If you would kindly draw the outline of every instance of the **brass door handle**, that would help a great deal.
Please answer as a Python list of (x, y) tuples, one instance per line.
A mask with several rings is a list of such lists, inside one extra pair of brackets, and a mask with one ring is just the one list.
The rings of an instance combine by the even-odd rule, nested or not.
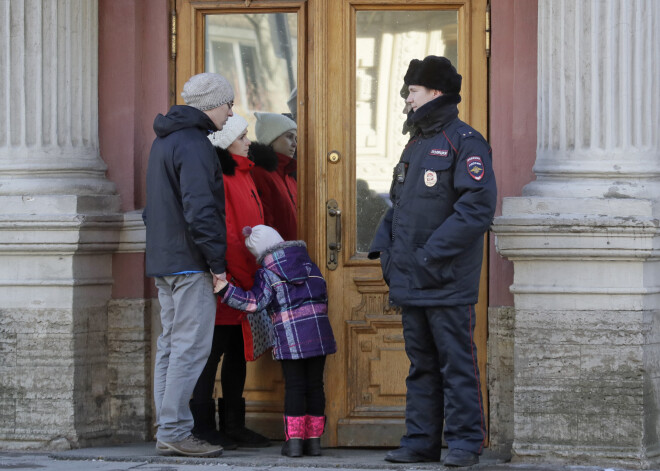
[(326, 230), (327, 240), (327, 267), (332, 270), (336, 269), (338, 265), (338, 253), (342, 247), (342, 235), (341, 212), (336, 201), (332, 199), (327, 202)]

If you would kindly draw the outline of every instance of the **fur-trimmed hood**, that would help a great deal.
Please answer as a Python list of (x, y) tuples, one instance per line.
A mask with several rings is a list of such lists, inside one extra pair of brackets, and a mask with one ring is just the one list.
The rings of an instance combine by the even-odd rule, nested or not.
[(314, 265), (308, 254), (305, 241), (300, 240), (287, 241), (277, 244), (266, 251), (257, 261), (260, 264), (265, 268), (273, 272), (286, 281), (295, 284), (300, 284), (309, 278)]
[(214, 147), (215, 150), (221, 165), (223, 175), (227, 175), (231, 176), (235, 175), (236, 168), (238, 164), (229, 151), (225, 149), (218, 147)]
[(277, 170), (279, 162), (277, 154), (272, 146), (253, 141), (248, 152), (249, 156), (254, 162), (256, 166), (261, 167), (265, 170), (271, 172)]

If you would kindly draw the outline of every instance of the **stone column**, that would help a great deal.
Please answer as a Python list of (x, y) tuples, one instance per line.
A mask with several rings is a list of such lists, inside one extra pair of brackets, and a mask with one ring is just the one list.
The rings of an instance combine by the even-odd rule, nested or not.
[(660, 465), (660, 402), (660, 229), (660, 47), (660, 3), (655, 0), (539, 0), (538, 82), (538, 141), (535, 168), (537, 179), (524, 188), (522, 197), (504, 199), (502, 216), (495, 219), (497, 252), (513, 261), (515, 314), (514, 341), (514, 459), (646, 469)]
[(106, 167), (99, 155), (97, 96), (98, 43), (97, 39), (98, 13), (97, 0), (7, 0), (0, 2), (0, 105), (4, 119), (0, 120), (0, 302), (0, 448), (64, 448), (88, 444), (109, 434), (107, 376), (107, 305), (111, 292), (111, 255), (117, 246), (122, 218), (114, 185), (105, 178)]

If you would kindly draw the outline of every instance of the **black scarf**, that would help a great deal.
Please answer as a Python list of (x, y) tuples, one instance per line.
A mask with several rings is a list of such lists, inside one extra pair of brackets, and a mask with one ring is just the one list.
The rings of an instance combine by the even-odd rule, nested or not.
[(416, 111), (410, 111), (405, 125), (413, 130), (412, 135), (418, 135), (429, 136), (439, 132), (450, 122), (457, 118), (458, 114), (457, 104), (462, 100), (459, 94), (451, 94), (440, 96), (418, 108)]

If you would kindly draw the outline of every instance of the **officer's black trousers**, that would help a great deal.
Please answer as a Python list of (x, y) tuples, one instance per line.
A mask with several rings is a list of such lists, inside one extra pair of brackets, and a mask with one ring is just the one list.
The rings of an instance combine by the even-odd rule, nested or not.
[(400, 444), (430, 458), (439, 459), (442, 441), (443, 417), (445, 422), (445, 439), (450, 449), (456, 448), (481, 454), (485, 433), (485, 427), (477, 361), (477, 353), (473, 338), (475, 322), (474, 305), (444, 307), (403, 307), (402, 314), (405, 349), (411, 364), (407, 380), (406, 424), (407, 430)]

